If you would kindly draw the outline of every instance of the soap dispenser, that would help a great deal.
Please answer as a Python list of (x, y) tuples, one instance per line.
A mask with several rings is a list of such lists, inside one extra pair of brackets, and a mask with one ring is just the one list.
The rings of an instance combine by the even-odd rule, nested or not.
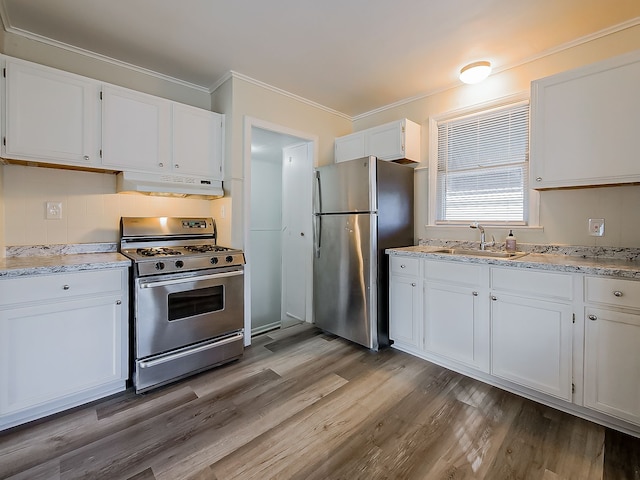
[(506, 239), (505, 246), (505, 250), (508, 252), (515, 252), (516, 250), (516, 238), (513, 234), (512, 230), (511, 229)]

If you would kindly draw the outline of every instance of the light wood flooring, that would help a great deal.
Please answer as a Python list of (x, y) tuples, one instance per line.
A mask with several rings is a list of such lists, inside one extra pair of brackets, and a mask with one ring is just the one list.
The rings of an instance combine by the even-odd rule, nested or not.
[(131, 391), (0, 434), (0, 478), (39, 480), (44, 479), (216, 480), (285, 479), (536, 479), (547, 480), (572, 479), (640, 480), (640, 440), (527, 400), (392, 349), (374, 353), (305, 325), (257, 336), (243, 359), (141, 396)]

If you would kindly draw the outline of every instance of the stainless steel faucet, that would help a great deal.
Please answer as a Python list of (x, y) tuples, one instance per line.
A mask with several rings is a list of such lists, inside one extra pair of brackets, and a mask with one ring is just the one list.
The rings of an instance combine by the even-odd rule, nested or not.
[(484, 227), (477, 222), (475, 222), (470, 225), (470, 228), (479, 229), (481, 234), (480, 245), (480, 250), (485, 250), (486, 248), (486, 239)]

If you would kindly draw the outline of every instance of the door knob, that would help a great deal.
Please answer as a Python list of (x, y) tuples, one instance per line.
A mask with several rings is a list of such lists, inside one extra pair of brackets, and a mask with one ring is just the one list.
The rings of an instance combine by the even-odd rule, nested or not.
[(305, 235), (304, 232), (301, 232), (300, 235), (302, 237), (306, 236)]

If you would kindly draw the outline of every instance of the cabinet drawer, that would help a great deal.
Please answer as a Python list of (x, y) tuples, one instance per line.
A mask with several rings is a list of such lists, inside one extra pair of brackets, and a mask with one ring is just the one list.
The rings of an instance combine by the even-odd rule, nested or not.
[(109, 269), (104, 270), (45, 275), (4, 279), (0, 280), (0, 305), (6, 305), (47, 300), (52, 300), (68, 298), (85, 295), (117, 291), (124, 289), (122, 269)]
[(483, 267), (478, 264), (469, 264), (456, 262), (430, 261), (425, 261), (425, 279), (432, 280), (473, 286), (477, 285), (486, 284), (486, 279), (484, 282), (482, 277)]
[(571, 300), (573, 296), (573, 277), (569, 274), (554, 273), (531, 270), (524, 270), (512, 268), (491, 268), (491, 281), (492, 289), (524, 294), (528, 296), (540, 296), (567, 300)]
[(590, 303), (599, 303), (621, 307), (640, 308), (640, 282), (636, 281), (613, 278), (599, 277), (585, 277), (585, 300)]
[(391, 274), (412, 275), (419, 275), (420, 258), (413, 258), (397, 256), (390, 256)]

